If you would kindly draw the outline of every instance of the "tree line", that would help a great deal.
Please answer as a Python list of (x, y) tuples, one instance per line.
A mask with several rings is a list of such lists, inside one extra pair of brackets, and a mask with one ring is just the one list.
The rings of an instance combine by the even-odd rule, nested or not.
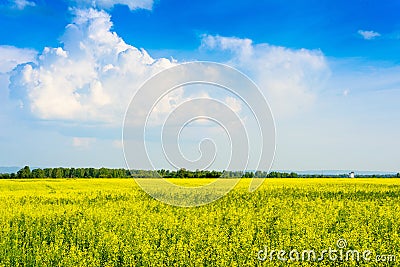
[(55, 168), (43, 168), (45, 169), (38, 168), (31, 170), (29, 166), (25, 166), (15, 173), (8, 173), (0, 174), (0, 179), (17, 179), (40, 178), (133, 178), (157, 178), (161, 177), (166, 178), (216, 178), (221, 177), (222, 173), (223, 172), (203, 170), (190, 171), (183, 168), (176, 171), (165, 170), (163, 169), (157, 171), (145, 170), (130, 170), (121, 168), (117, 169), (107, 168), (65, 168), (61, 167)]
[(175, 171), (162, 169), (160, 170), (135, 170), (103, 168), (65, 168), (61, 167), (55, 168), (46, 168), (42, 169), (38, 168), (31, 170), (29, 166), (25, 166), (15, 173), (7, 174), (0, 174), (0, 179), (14, 179), (37, 178), (133, 178), (184, 178), (253, 178), (295, 178), (300, 176), (294, 172), (290, 173), (255, 171), (257, 172), (247, 171), (219, 171), (199, 170), (191, 171), (184, 168)]
[(124, 178), (131, 177), (130, 173), (128, 170), (120, 168), (121, 169), (99, 168), (100, 169), (92, 168), (65, 168), (61, 167), (55, 168), (43, 168), (45, 169), (38, 168), (31, 170), (29, 166), (25, 166), (15, 173), (0, 174), (0, 178), (6, 179), (7, 178), (13, 179), (36, 178)]
[[(198, 170), (192, 171), (182, 168), (178, 170), (174, 171), (162, 169), (160, 170), (131, 170), (120, 168), (116, 169), (110, 168), (65, 168), (61, 167), (55, 168), (36, 168), (31, 170), (29, 166), (25, 166), (15, 173), (8, 173), (0, 174), (0, 179), (16, 179), (39, 178), (160, 178), (158, 177), (167, 178), (242, 178), (323, 178), (348, 177), (348, 174), (332, 175), (322, 175), (318, 174), (314, 175), (301, 175), (294, 172), (289, 173), (285, 172), (245, 171), (220, 171)], [(395, 175), (358, 175), (355, 177), (375, 177), (400, 178), (400, 172)]]

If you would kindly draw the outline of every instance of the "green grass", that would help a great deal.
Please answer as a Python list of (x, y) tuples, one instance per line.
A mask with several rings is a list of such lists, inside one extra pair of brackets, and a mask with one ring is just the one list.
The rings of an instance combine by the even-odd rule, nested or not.
[[(224, 197), (208, 205), (190, 208), (174, 207), (154, 200), (139, 188), (133, 179), (79, 179), (75, 180), (57, 179), (49, 180), (0, 180), (0, 266), (258, 266), (396, 266), (400, 260), (400, 179), (267, 179), (260, 189), (251, 194), (247, 190), (250, 180), (242, 179), (238, 186)], [(297, 261), (282, 262), (276, 259), (263, 261), (257, 259), (257, 252), (263, 248), (288, 251), (312, 249), (318, 252), (330, 248), (335, 248), (338, 238), (345, 238), (348, 244), (346, 249), (371, 250), (374, 254), (396, 254), (396, 262), (337, 261), (325, 260), (321, 262)], [(197, 186), (212, 180), (178, 180), (171, 182)]]

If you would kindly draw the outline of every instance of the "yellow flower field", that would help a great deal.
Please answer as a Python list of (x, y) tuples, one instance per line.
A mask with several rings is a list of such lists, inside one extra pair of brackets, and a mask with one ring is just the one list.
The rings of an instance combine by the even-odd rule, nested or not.
[[(170, 206), (153, 199), (140, 189), (133, 179), (32, 179), (28, 180), (0, 180), (0, 266), (396, 266), (400, 265), (400, 179), (266, 179), (262, 187), (253, 193), (247, 191), (249, 180), (243, 178), (235, 189), (219, 200), (201, 207), (185, 208)], [(198, 185), (209, 182), (204, 179), (174, 179), (174, 183)], [(346, 258), (345, 253), (349, 251), (370, 252), (367, 257)], [(302, 259), (301, 251), (312, 250), (316, 252), (317, 259)], [(286, 255), (279, 255), (279, 251), (285, 251)], [(339, 245), (339, 241), (343, 241), (345, 245)]]

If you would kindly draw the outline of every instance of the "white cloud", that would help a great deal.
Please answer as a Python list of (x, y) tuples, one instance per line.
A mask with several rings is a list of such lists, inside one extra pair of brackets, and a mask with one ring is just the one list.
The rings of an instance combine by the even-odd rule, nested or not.
[(129, 101), (134, 92), (147, 78), (163, 69), (173, 66), (174, 62), (164, 58), (154, 59), (144, 50), (127, 44), (116, 33), (111, 31), (112, 23), (110, 19), (110, 15), (105, 12), (91, 9), (76, 10), (76, 15), (72, 23), (67, 26), (64, 34), (61, 39), (64, 46), (55, 48), (46, 47), (41, 53), (36, 63), (20, 65), (12, 74), (10, 89), (13, 96), (25, 102), (24, 106), (30, 109), (33, 115), (41, 119), (62, 120), (93, 121), (116, 124), (121, 124), (122, 116)]
[(110, 9), (114, 7), (116, 5), (127, 5), (130, 10), (141, 9), (146, 9), (151, 10), (153, 5), (153, 0), (70, 0), (75, 6), (82, 7), (90, 7), (102, 9)]
[(29, 49), (22, 49), (11, 46), (0, 46), (0, 122), (2, 118), (10, 116), (11, 108), (19, 107), (23, 106), (23, 103), (19, 101), (12, 103), (14, 102), (9, 101), (9, 92), (8, 87), (9, 87), (11, 71), (19, 64), (29, 62), (35, 61), (35, 59), (37, 52), (33, 50)]
[(246, 38), (244, 39), (239, 38), (235, 37), (225, 37), (217, 35), (218, 36), (207, 35), (203, 35), (202, 38), (202, 45), (201, 43), (202, 48), (221, 50), (228, 50), (232, 51), (237, 55), (243, 58), (247, 57), (251, 57), (253, 53), (253, 47), (252, 40)]
[[(64, 34), (61, 38), (63, 46), (54, 48), (46, 47), (38, 56), (36, 62), (19, 65), (12, 73), (10, 88), (11, 96), (20, 101), (22, 109), (27, 109), (35, 117), (45, 120), (58, 120), (76, 122), (88, 122), (107, 125), (120, 126), (127, 106), (132, 96), (144, 81), (152, 75), (162, 70), (175, 65), (177, 63), (164, 58), (156, 59), (152, 58), (144, 49), (139, 49), (126, 43), (114, 32), (110, 31), (112, 24), (109, 14), (104, 11), (98, 11), (94, 9), (77, 9), (73, 22), (67, 26)], [(169, 113), (185, 101), (196, 98), (211, 98), (208, 94), (200, 89), (186, 95), (182, 87), (164, 96), (154, 108), (149, 119), (149, 125), (161, 125)], [(228, 96), (224, 101), (235, 111), (240, 112), (241, 106), (238, 100)], [(239, 38), (236, 45), (237, 49), (242, 49), (242, 44)], [(200, 110), (193, 110), (194, 115)], [(208, 75), (218, 75), (213, 72)]]
[(32, 7), (36, 6), (36, 3), (31, 1), (23, 0), (10, 0), (9, 2), (9, 6), (14, 9), (22, 10), (26, 8), (27, 7)]
[(8, 46), (2, 45), (4, 46), (0, 46), (0, 73), (6, 73), (10, 71), (15, 68), (18, 64), (34, 61), (37, 54), (37, 51), (30, 49), (23, 49), (12, 46)]
[(358, 33), (360, 35), (366, 40), (371, 40), (376, 38), (377, 37), (381, 36), (381, 34), (377, 32), (373, 31), (371, 31), (359, 30)]
[(175, 109), (186, 100), (183, 96), (184, 92), (183, 88), (178, 88), (167, 94), (160, 99), (158, 103), (156, 103), (149, 116), (148, 124), (151, 126), (160, 125), (162, 125), (167, 116), (171, 111)]
[[(45, 47), (34, 63), (19, 65), (13, 72), (10, 87), (11, 95), (21, 101), (23, 108), (31, 112), (35, 117), (46, 120), (55, 120), (89, 122), (110, 125), (121, 125), (125, 110), (133, 94), (148, 77), (164, 69), (173, 66), (176, 62), (163, 58), (154, 59), (143, 49), (139, 49), (126, 43), (116, 33), (111, 31), (112, 24), (109, 13), (91, 9), (75, 9), (75, 19), (67, 26), (64, 34), (61, 38), (62, 46), (53, 48)], [(325, 58), (321, 52), (302, 49), (296, 50), (265, 44), (255, 44), (249, 39), (245, 39), (205, 35), (201, 42), (204, 48), (232, 53), (230, 64), (244, 71), (254, 79), (268, 99), (275, 114), (281, 115), (307, 108), (315, 99), (321, 81), (329, 71)], [(166, 114), (188, 99), (202, 97), (200, 91), (185, 97), (183, 90), (176, 90), (160, 101), (153, 111), (152, 118), (156, 124), (162, 123)], [(228, 97), (224, 100), (236, 113), (242, 110), (240, 100)]]
[(228, 63), (241, 69), (252, 78), (260, 88), (269, 102), (275, 115), (281, 115), (286, 116), (307, 108), (313, 103), (325, 80), (329, 75), (330, 71), (325, 57), (322, 52), (317, 50), (297, 49), (291, 49), (283, 47), (266, 44), (253, 44), (251, 40), (227, 37), (204, 35), (202, 41), (202, 47), (220, 51), (228, 51), (232, 53), (231, 59)]

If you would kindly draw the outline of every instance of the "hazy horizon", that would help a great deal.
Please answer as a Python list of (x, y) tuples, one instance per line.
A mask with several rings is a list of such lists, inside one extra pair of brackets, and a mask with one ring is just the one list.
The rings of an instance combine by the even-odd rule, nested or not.
[[(315, 175), (319, 174), (328, 175), (337, 175), (348, 174), (353, 171), (357, 175), (394, 175), (400, 172), (396, 171), (374, 170), (284, 170), (286, 169), (280, 170), (272, 169), (268, 172), (274, 172), (272, 171), (280, 172), (284, 172), (288, 173), (293, 172), (302, 175)], [(65, 168), (91, 168), (91, 166), (51, 166), (41, 167), (25, 165), (23, 166), (0, 166), (0, 173), (15, 173), (19, 170), (25, 166), (29, 166), (31, 170), (39, 168), (43, 169), (46, 168), (56, 168), (60, 167)], [(114, 169), (106, 166), (101, 166), (99, 167), (92, 167), (97, 169), (102, 167), (107, 168)], [(256, 170), (247, 170), (254, 172)], [(125, 169), (127, 167), (119, 167)], [(220, 169), (216, 171), (221, 171)]]
[[(384, 3), (336, 1), (331, 3), (310, 1), (291, 3), (277, 3), (273, 1), (261, 1), (234, 2), (225, 0), (188, 3), (170, 0), (120, 1), (63, 1), (11, 0), (0, 3), (1, 36), (0, 47), (0, 142), (0, 166), (84, 166), (126, 167), (121, 135), (125, 112), (132, 97), (145, 80), (158, 72), (188, 61), (210, 61), (226, 64), (238, 69), (256, 83), (270, 105), (276, 128), (276, 150), (272, 169), (307, 170), (380, 170), (398, 172), (400, 168), (400, 139), (397, 135), (400, 131), (400, 34), (399, 2), (392, 0)], [(155, 168), (171, 168), (159, 149), (161, 141), (155, 133), (171, 111), (183, 103), (198, 98), (219, 100), (237, 114), (243, 122), (248, 123), (250, 109), (235, 95), (202, 86), (192, 86), (178, 89), (166, 95), (155, 107), (149, 128), (148, 148), (156, 163)], [(222, 160), (229, 158), (228, 138), (217, 124), (205, 124), (201, 121), (187, 125), (179, 139), (181, 151), (185, 158), (194, 160), (200, 157), (199, 142), (208, 136), (214, 139), (221, 155), (209, 168), (224, 169), (226, 165)], [(247, 124), (247, 133), (251, 142), (257, 130), (252, 124)], [(255, 168), (256, 160), (250, 156), (250, 169)], [(261, 150), (257, 143), (250, 148)], [(192, 109), (194, 117), (198, 110)]]

